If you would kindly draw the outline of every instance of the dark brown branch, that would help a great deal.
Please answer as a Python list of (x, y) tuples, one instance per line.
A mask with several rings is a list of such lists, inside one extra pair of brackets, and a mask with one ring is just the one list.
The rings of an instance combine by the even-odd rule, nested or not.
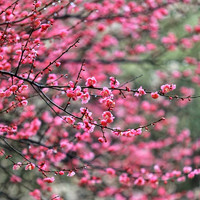
[[(64, 51), (54, 60), (47, 65), (42, 71), (43, 72), (47, 69), (59, 59), (73, 47), (76, 46), (77, 42), (78, 44), (80, 39), (79, 37), (77, 40)], [(40, 71), (39, 74), (38, 72), (32, 82), (36, 81), (35, 80), (39, 75), (40, 74), (42, 73)]]

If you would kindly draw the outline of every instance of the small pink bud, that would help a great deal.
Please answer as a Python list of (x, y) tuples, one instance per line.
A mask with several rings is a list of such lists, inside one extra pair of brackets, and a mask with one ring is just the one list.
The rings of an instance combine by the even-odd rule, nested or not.
[(157, 99), (159, 96), (160, 95), (156, 92), (152, 92), (151, 95), (151, 96), (153, 99)]
[(56, 64), (56, 67), (58, 67), (62, 64), (59, 62), (54, 63)]
[(64, 175), (64, 171), (59, 171), (59, 175)]
[(99, 137), (98, 140), (100, 143), (104, 143), (105, 142), (103, 137)]

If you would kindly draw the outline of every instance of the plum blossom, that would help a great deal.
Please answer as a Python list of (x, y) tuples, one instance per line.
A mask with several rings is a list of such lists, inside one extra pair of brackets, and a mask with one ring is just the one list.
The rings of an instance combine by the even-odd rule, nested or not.
[(13, 170), (18, 170), (22, 165), (22, 163), (20, 162), (17, 163), (13, 165)]
[(64, 175), (64, 171), (59, 171), (59, 175)]
[(119, 87), (120, 84), (118, 80), (115, 79), (117, 78), (111, 77), (110, 78), (110, 84), (111, 88), (115, 88)]
[(102, 124), (106, 125), (108, 123), (112, 123), (115, 117), (114, 117), (110, 111), (105, 111), (105, 113), (104, 111), (102, 115), (103, 119), (102, 121), (101, 119), (101, 124), (104, 125)]
[(80, 97), (82, 102), (82, 104), (87, 104), (90, 99), (90, 95), (87, 89), (85, 89)]
[(142, 87), (141, 85), (137, 91), (134, 96), (139, 97), (137, 96), (142, 96), (146, 94), (145, 90), (142, 88)]
[(192, 167), (188, 166), (186, 166), (183, 168), (183, 172), (187, 174), (191, 172), (192, 171)]
[(158, 92), (153, 92), (152, 91), (151, 96), (153, 99), (157, 99), (159, 96)]
[(107, 168), (106, 171), (109, 175), (115, 175), (116, 172), (115, 171), (113, 168)]
[(53, 177), (47, 177), (43, 179), (43, 181), (49, 183), (53, 183), (55, 180), (55, 178)]
[(69, 171), (67, 176), (71, 177), (75, 175), (76, 173), (73, 171)]
[(41, 198), (41, 193), (39, 189), (35, 189), (35, 190), (29, 193), (30, 195), (31, 196), (37, 200), (40, 200)]
[(67, 89), (66, 93), (68, 97), (73, 98), (75, 96), (73, 88), (68, 88), (70, 89)]
[(0, 149), (0, 156), (4, 156), (5, 152), (3, 149)]
[(64, 116), (63, 118), (68, 124), (73, 125), (75, 123), (75, 119), (71, 116)]
[(31, 163), (30, 163), (26, 165), (25, 170), (33, 170), (35, 168), (35, 164)]
[(22, 180), (19, 176), (13, 175), (10, 177), (10, 181), (14, 183), (20, 183)]
[(166, 84), (161, 86), (161, 91), (163, 94), (167, 93), (176, 89), (176, 85), (174, 84), (168, 85), (170, 84)]
[(87, 78), (85, 85), (88, 87), (95, 87), (97, 82), (95, 78), (96, 77), (89, 77), (91, 78)]
[(140, 177), (138, 178), (134, 181), (135, 186), (136, 185), (137, 185), (141, 186), (145, 184), (145, 182), (144, 178)]
[(130, 183), (130, 179), (126, 173), (124, 173), (120, 175), (119, 178), (119, 182), (124, 185), (129, 185)]
[(100, 143), (104, 143), (105, 141), (103, 137), (99, 137), (98, 140)]
[(111, 94), (111, 89), (110, 91), (107, 87), (103, 87), (103, 89), (100, 93), (100, 94), (103, 98), (106, 97), (110, 96)]

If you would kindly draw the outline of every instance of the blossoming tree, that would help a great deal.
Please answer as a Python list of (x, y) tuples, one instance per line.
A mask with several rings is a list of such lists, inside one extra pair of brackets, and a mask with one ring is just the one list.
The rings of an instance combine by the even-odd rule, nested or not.
[[(200, 173), (199, 139), (187, 127), (179, 126), (181, 119), (181, 111), (192, 102), (197, 101), (200, 82), (200, 66), (198, 50), (200, 39), (200, 25), (198, 20), (199, 0), (146, 0), (142, 1), (120, 0), (103, 0), (99, 1), (73, 0), (15, 0), (0, 0), (0, 147), (1, 199), (24, 199), (32, 198), (37, 200), (44, 199), (66, 199), (66, 194), (61, 192), (55, 193), (56, 185), (61, 182), (64, 186), (68, 181), (74, 187), (85, 188), (86, 199), (107, 199), (128, 200), (199, 198), (197, 180)], [(141, 69), (148, 74), (149, 82), (138, 84), (146, 78), (138, 73)], [(122, 74), (131, 68), (132, 73)]]

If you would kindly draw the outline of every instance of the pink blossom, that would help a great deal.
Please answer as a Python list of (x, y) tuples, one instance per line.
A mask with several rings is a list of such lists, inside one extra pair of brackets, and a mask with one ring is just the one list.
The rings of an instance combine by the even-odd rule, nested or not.
[(84, 130), (85, 131), (90, 133), (94, 131), (95, 125), (90, 123), (86, 121), (84, 121), (84, 123), (82, 127)]
[(49, 183), (53, 183), (55, 180), (55, 178), (53, 177), (47, 177), (43, 179), (43, 181)]
[(4, 156), (5, 152), (3, 149), (0, 149), (0, 156)]
[(192, 171), (192, 167), (188, 166), (186, 166), (183, 168), (183, 172), (187, 174), (191, 172)]
[(5, 97), (6, 96), (4, 91), (0, 89), (0, 97)]
[(177, 177), (181, 176), (181, 171), (175, 170), (173, 170), (172, 173), (172, 175)]
[(64, 171), (59, 171), (59, 175), (64, 175)]
[(163, 94), (167, 93), (176, 89), (176, 85), (174, 84), (168, 85), (170, 84), (166, 84), (161, 86), (161, 90)]
[(175, 35), (173, 34), (175, 33), (169, 33), (168, 36), (162, 38), (162, 43), (167, 44), (172, 44), (176, 43), (177, 39)]
[(111, 94), (111, 89), (110, 91), (107, 87), (103, 87), (103, 89), (100, 93), (100, 94), (103, 98), (106, 97), (110, 96)]
[(31, 163), (30, 163), (26, 165), (25, 170), (33, 170), (35, 168), (35, 164)]
[(14, 183), (20, 183), (22, 180), (19, 176), (13, 175), (10, 177), (10, 181)]
[(76, 173), (73, 171), (69, 171), (67, 176), (71, 177), (75, 175)]
[(37, 8), (41, 6), (42, 2), (41, 1), (37, 1), (37, 3), (35, 5)]
[(120, 175), (119, 178), (119, 182), (122, 184), (129, 185), (130, 181), (130, 179), (126, 173), (124, 173)]
[(76, 97), (80, 98), (83, 93), (81, 91), (81, 87), (79, 86), (78, 85), (74, 91), (74, 95), (75, 93)]
[(29, 193), (34, 199), (39, 200), (41, 199), (41, 194), (40, 190), (36, 189), (35, 190)]
[(62, 64), (61, 63), (57, 61), (55, 64), (57, 68), (58, 67)]
[(87, 104), (90, 99), (90, 94), (87, 92), (86, 92), (82, 94), (80, 98), (81, 98), (82, 102), (82, 104)]
[(85, 85), (88, 87), (95, 87), (97, 82), (95, 78), (96, 77), (90, 77), (92, 78), (87, 78)]
[(20, 105), (25, 106), (27, 106), (28, 102), (27, 100), (22, 100), (20, 103)]
[(13, 170), (18, 170), (22, 165), (22, 163), (20, 162), (17, 163), (13, 165)]
[(110, 168), (107, 168), (106, 171), (109, 175), (115, 175), (115, 173), (116, 173), (114, 169)]
[(106, 111), (105, 112), (104, 111), (102, 115), (103, 119), (107, 122), (105, 123), (112, 123), (114, 119), (114, 117), (111, 112), (107, 111)]
[(156, 184), (154, 183), (158, 184), (158, 177), (153, 175), (154, 176), (150, 177), (150, 182), (154, 184)]
[(73, 98), (75, 96), (73, 88), (68, 88), (70, 89), (67, 89), (66, 93), (68, 97)]
[(5, 96), (8, 97), (9, 97), (14, 93), (10, 90), (6, 90), (5, 92)]
[(99, 31), (103, 31), (107, 28), (106, 27), (103, 23), (98, 25), (98, 29)]
[(195, 174), (194, 172), (190, 172), (188, 175), (189, 180), (190, 179), (194, 178)]
[(144, 53), (146, 51), (146, 47), (143, 45), (137, 45), (134, 47), (134, 51), (139, 54), (142, 53)]
[(154, 171), (157, 173), (161, 173), (161, 170), (159, 165), (155, 165), (154, 167)]
[(141, 87), (143, 86), (140, 86), (140, 87), (136, 93), (135, 92), (135, 96), (138, 96), (136, 97), (141, 96), (142, 96), (146, 94), (145, 90)]
[(66, 139), (62, 139), (60, 143), (60, 147), (63, 148), (67, 148), (69, 145), (69, 141)]
[(62, 118), (69, 124), (72, 125), (75, 123), (75, 119), (71, 116), (66, 116)]
[(49, 24), (42, 24), (41, 27), (41, 31), (43, 32), (47, 30), (50, 26)]
[(105, 141), (103, 137), (99, 137), (98, 140), (100, 143), (104, 143)]
[(186, 179), (185, 176), (180, 176), (182, 177), (177, 178), (177, 181), (180, 182), (185, 182)]
[(115, 103), (112, 99), (106, 98), (105, 103), (106, 106), (111, 110), (115, 107)]
[(117, 79), (113, 77), (110, 77), (110, 84), (111, 88), (115, 88), (119, 87), (120, 84), (119, 81), (115, 80)]
[(12, 85), (10, 88), (11, 91), (14, 92), (18, 89), (18, 86), (16, 85)]
[(151, 96), (153, 99), (157, 99), (159, 96), (158, 92), (153, 92), (152, 91)]

